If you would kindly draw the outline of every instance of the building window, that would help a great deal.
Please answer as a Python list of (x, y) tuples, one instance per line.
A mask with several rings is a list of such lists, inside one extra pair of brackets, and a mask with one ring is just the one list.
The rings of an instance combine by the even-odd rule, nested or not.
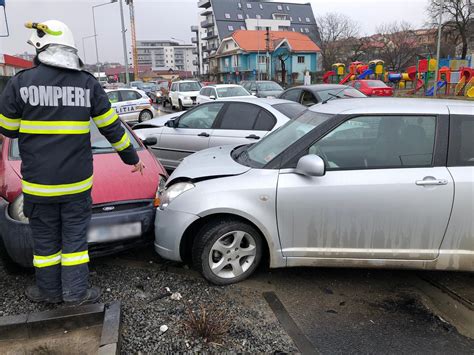
[(241, 14), (239, 14), (237, 15), (238, 19), (243, 20), (243, 15)]
[(260, 9), (263, 9), (263, 4), (259, 4)]
[(295, 32), (295, 28), (292, 28), (292, 31)]
[(242, 7), (242, 5), (239, 1), (238, 6), (240, 10)]
[(261, 15), (257, 14), (256, 17), (256, 19), (261, 19)]
[(234, 27), (232, 25), (228, 25), (228, 30), (230, 31), (234, 31)]
[(300, 17), (298, 17), (298, 21), (301, 22), (302, 22), (302, 18)]
[(308, 33), (309, 33), (309, 29), (307, 28), (305, 28), (305, 32)]
[(303, 33), (304, 32), (303, 28), (300, 28), (300, 32)]
[(290, 11), (290, 8), (288, 4), (286, 7), (287, 11)]
[(261, 64), (266, 64), (268, 61), (268, 57), (265, 55), (259, 55), (258, 58), (258, 63)]
[(306, 22), (310, 23), (308, 22), (310, 22), (310, 18), (307, 17), (306, 20)]
[(290, 21), (293, 21), (293, 17), (290, 16)]
[(246, 18), (249, 19), (250, 18), (249, 14), (246, 14)]
[(305, 57), (303, 56), (298, 56), (297, 58), (297, 62), (300, 64), (304, 64), (305, 62)]
[(243, 25), (240, 26), (241, 30), (246, 30), (246, 27)]
[(252, 7), (253, 6), (249, 3), (246, 4), (246, 5), (248, 9), (251, 9)]
[(281, 5), (277, 5), (277, 9), (280, 10), (282, 10), (283, 9)]
[(226, 19), (230, 19), (231, 17), (229, 13), (225, 13), (225, 17)]

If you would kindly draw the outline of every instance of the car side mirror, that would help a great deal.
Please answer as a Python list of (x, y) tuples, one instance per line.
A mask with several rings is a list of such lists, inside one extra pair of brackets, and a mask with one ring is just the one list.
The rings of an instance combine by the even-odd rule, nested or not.
[(142, 143), (146, 146), (149, 147), (147, 146), (152, 146), (157, 144), (157, 138), (153, 137), (147, 137), (146, 139), (142, 139)]
[(216, 97), (213, 95), (211, 95), (210, 97), (209, 95), (209, 99), (214, 100), (216, 100)]
[(165, 124), (166, 127), (175, 128), (177, 128), (177, 120), (174, 119), (167, 121)]
[(252, 94), (251, 92), (252, 96), (256, 96), (257, 95), (256, 92), (252, 92)]
[(319, 156), (314, 154), (312, 154), (301, 157), (297, 163), (296, 172), (303, 175), (314, 177), (320, 177), (325, 175), (326, 169), (325, 163), (323, 159)]

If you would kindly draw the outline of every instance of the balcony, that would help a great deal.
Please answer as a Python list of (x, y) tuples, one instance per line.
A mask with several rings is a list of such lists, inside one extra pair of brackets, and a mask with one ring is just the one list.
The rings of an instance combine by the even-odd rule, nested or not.
[(199, 0), (198, 2), (198, 6), (199, 8), (203, 8), (207, 9), (207, 8), (211, 7), (211, 0)]
[(202, 28), (206, 28), (213, 27), (215, 23), (214, 19), (215, 18), (211, 17), (201, 22), (201, 26)]
[(216, 33), (212, 32), (209, 32), (201, 39), (206, 40), (210, 40), (218, 37)]
[(213, 14), (213, 10), (210, 8), (204, 11), (199, 15), (203, 16), (206, 16), (212, 14)]
[(191, 40), (191, 42), (197, 44), (198, 42), (198, 38), (196, 37), (192, 37)]
[(198, 66), (199, 64), (199, 62), (197, 60), (193, 60), (192, 63), (194, 66)]
[(191, 26), (191, 32), (199, 32), (199, 26)]
[(199, 53), (199, 52), (198, 48), (193, 48), (192, 51), (193, 56), (194, 55), (198, 55)]

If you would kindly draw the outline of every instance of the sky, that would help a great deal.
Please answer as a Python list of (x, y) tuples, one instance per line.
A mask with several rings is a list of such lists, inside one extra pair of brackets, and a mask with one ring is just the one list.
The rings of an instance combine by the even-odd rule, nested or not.
[[(33, 48), (25, 43), (32, 32), (23, 27), (26, 21), (40, 22), (51, 19), (61, 20), (67, 24), (73, 32), (80, 55), (88, 63), (95, 63), (96, 55), (94, 42), (93, 33), (92, 6), (109, 2), (109, 0), (6, 0), (6, 12), (11, 36), (0, 39), (0, 53), (16, 54), (26, 52), (34, 53)], [(398, 21), (407, 21), (415, 27), (422, 27), (426, 20), (426, 8), (427, 0), (306, 0), (302, 2), (311, 2), (314, 13), (316, 17), (328, 12), (338, 12), (346, 15), (359, 22), (362, 36), (374, 33), (377, 27), (384, 23)], [(191, 34), (190, 25), (198, 25), (198, 13), (202, 10), (197, 7), (197, 0), (135, 0), (136, 33), (138, 39), (169, 39), (173, 37), (182, 42), (190, 43)], [(97, 35), (100, 61), (123, 62), (120, 12), (118, 2), (95, 8)], [(0, 7), (0, 35), (5, 33), (4, 9)], [(124, 5), (126, 29), (130, 27), (129, 11)], [(127, 31), (127, 44), (130, 49), (130, 31)], [(299, 2), (290, 0), (286, 2)]]

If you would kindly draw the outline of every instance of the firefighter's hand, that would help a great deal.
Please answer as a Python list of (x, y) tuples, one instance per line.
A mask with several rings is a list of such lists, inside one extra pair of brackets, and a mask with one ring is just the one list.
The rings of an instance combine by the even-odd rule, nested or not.
[(145, 167), (144, 163), (140, 160), (137, 164), (134, 165), (134, 170), (133, 168), (132, 173), (140, 172), (141, 174), (142, 175), (143, 175), (143, 171), (145, 168)]

